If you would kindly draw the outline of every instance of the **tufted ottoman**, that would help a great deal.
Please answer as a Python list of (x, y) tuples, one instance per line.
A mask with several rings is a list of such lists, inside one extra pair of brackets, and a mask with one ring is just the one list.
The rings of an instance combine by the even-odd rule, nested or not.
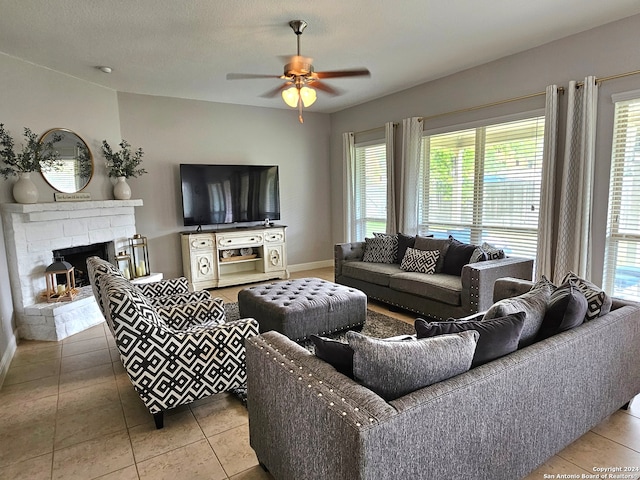
[(275, 330), (296, 341), (308, 338), (312, 334), (325, 334), (336, 331), (362, 326), (366, 318), (367, 298), (365, 294), (357, 289), (340, 285), (317, 278), (303, 278), (247, 288), (238, 293), (239, 312), (241, 318), (254, 318), (259, 322), (261, 332)]

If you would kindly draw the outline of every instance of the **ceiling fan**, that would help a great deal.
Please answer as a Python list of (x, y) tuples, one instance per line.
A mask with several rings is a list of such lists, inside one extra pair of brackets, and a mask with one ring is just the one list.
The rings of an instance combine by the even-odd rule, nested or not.
[(339, 91), (320, 80), (325, 79), (344, 77), (370, 76), (369, 70), (365, 68), (352, 69), (332, 71), (316, 72), (312, 64), (313, 58), (300, 56), (300, 37), (307, 26), (306, 22), (302, 20), (294, 20), (289, 23), (297, 38), (297, 54), (288, 58), (282, 75), (230, 73), (225, 77), (229, 80), (267, 78), (278, 78), (286, 81), (283, 84), (265, 93), (263, 97), (273, 97), (280, 93), (288, 106), (299, 109), (299, 121), (303, 124), (302, 111), (303, 106), (308, 107), (316, 101), (316, 89), (332, 95), (340, 95)]

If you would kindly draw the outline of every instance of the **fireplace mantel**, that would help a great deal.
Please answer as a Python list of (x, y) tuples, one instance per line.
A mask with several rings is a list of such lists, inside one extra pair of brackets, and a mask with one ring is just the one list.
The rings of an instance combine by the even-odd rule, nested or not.
[[(44, 269), (51, 263), (53, 250), (113, 241), (117, 252), (127, 247), (129, 238), (136, 233), (134, 208), (144, 205), (141, 199), (126, 200), (105, 200), (24, 204), (8, 203), (0, 204), (12, 293), (20, 338), (43, 340), (60, 340), (104, 320), (95, 302), (90, 299), (81, 302), (86, 305), (75, 315), (69, 315), (69, 306), (53, 307), (54, 313), (45, 317), (32, 315), (38, 309), (33, 307), (40, 303), (40, 294), (45, 288)], [(55, 310), (60, 310), (60, 315), (56, 315)]]

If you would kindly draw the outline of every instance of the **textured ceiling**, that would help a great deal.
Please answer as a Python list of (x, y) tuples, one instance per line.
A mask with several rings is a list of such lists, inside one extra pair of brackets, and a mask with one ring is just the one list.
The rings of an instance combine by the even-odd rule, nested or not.
[[(368, 67), (371, 72), (371, 78), (334, 79), (327, 82), (345, 93), (335, 98), (321, 92), (311, 111), (332, 112), (521, 51), (640, 12), (640, 2), (636, 0), (587, 1), (583, 0), (374, 0), (231, 0), (134, 0), (0, 0), (0, 52), (120, 91), (267, 107), (286, 108), (279, 97), (268, 99), (259, 96), (278, 85), (279, 79), (226, 81), (228, 72), (281, 74), (284, 62), (281, 57), (296, 53), (296, 37), (288, 25), (289, 20), (302, 19), (309, 23), (301, 39), (301, 54), (313, 57), (316, 70)], [(114, 71), (105, 75), (94, 67), (108, 64)]]

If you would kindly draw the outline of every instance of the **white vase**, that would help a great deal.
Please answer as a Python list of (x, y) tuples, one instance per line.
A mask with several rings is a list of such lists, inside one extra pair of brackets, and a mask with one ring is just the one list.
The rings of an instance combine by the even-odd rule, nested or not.
[(30, 178), (30, 172), (19, 172), (19, 178), (13, 186), (13, 195), (16, 202), (24, 204), (30, 204), (37, 203), (38, 199), (38, 191), (36, 186)]
[(122, 200), (127, 200), (131, 198), (131, 190), (124, 176), (119, 176), (121, 177), (117, 177), (117, 181), (114, 187), (113, 191), (115, 199)]

